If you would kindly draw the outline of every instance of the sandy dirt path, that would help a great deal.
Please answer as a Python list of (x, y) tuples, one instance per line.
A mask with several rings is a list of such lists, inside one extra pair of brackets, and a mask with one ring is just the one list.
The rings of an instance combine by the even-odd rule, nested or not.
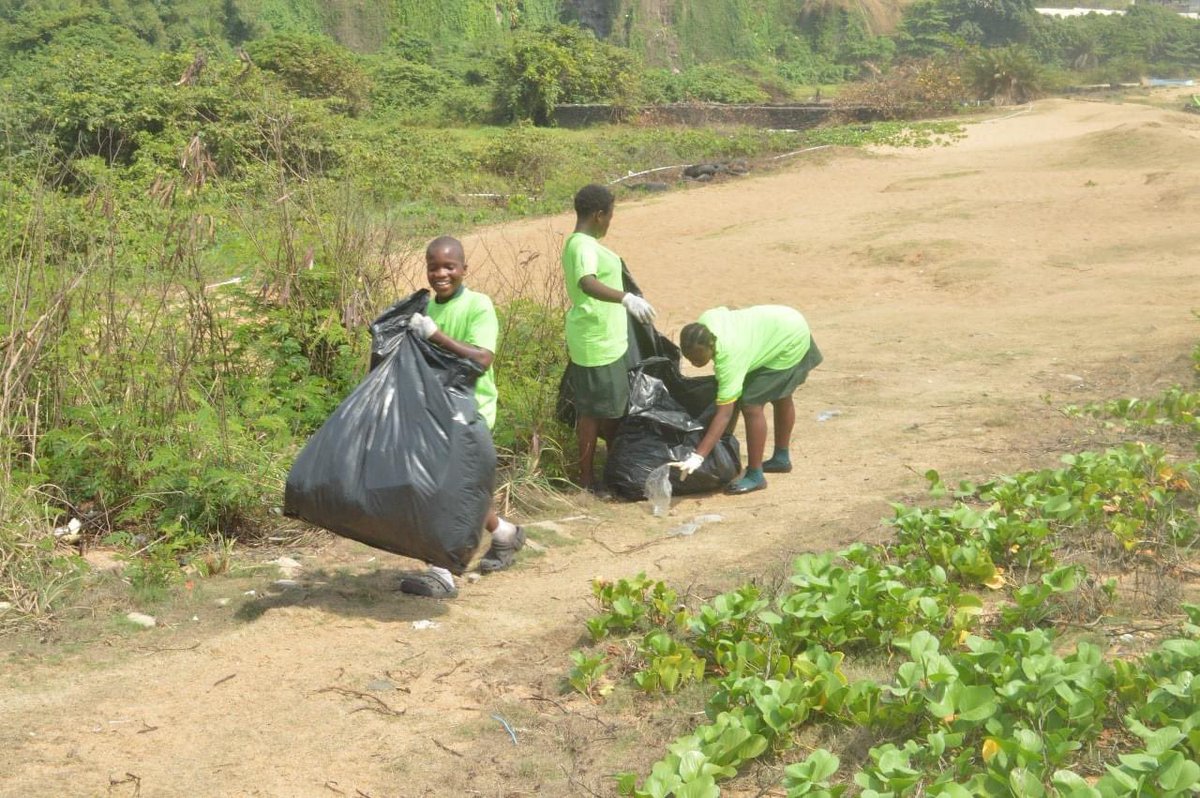
[[(301, 588), (268, 599), (240, 596), (223, 609), (209, 602), (168, 619), (165, 628), (39, 659), (31, 642), (0, 678), (0, 796), (442, 796), (613, 795), (612, 772), (645, 768), (695, 720), (686, 699), (598, 707), (558, 689), (589, 612), (590, 579), (646, 572), (696, 596), (707, 596), (742, 579), (778, 580), (793, 554), (887, 536), (888, 501), (920, 493), (929, 467), (954, 480), (1051, 464), (1084, 433), (1055, 409), (1066, 403), (1151, 393), (1188, 378), (1200, 299), (1200, 118), (1145, 105), (1050, 100), (1024, 112), (968, 125), (966, 138), (948, 147), (867, 153), (823, 149), (765, 174), (620, 203), (607, 243), (628, 260), (670, 335), (712, 305), (790, 304), (804, 311), (827, 359), (797, 395), (796, 469), (753, 496), (681, 498), (667, 519), (650, 518), (644, 505), (585, 505), (546, 516), (557, 525), (539, 530), (545, 551), (510, 571), (465, 586), (457, 601), (433, 604), (390, 592), (398, 571), (413, 563), (345, 542), (302, 553)], [(536, 253), (529, 270), (552, 266), (570, 218), (562, 216), (487, 231), (470, 240), (475, 281)], [(725, 516), (690, 538), (667, 538), (669, 528), (703, 511)], [(733, 784), (725, 795), (754, 795), (758, 787)], [(821, 424), (815, 415), (829, 408), (841, 414)]]

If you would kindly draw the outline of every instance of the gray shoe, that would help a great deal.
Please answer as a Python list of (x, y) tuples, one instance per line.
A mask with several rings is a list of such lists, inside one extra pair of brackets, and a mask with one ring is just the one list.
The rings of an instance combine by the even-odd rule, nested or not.
[(401, 580), (400, 589), (403, 593), (425, 597), (450, 599), (458, 596), (458, 588), (447, 586), (443, 579), (431, 572), (422, 572), (405, 575)]
[(500, 543), (494, 540), (479, 564), (480, 573), (491, 573), (509, 568), (515, 561), (517, 552), (525, 546), (526, 536), (521, 526), (517, 526), (516, 531), (511, 540), (505, 543)]

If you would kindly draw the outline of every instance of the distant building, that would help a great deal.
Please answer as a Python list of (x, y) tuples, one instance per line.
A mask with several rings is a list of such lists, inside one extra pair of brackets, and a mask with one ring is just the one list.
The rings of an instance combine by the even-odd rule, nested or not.
[(1085, 16), (1092, 13), (1099, 15), (1123, 15), (1126, 11), (1118, 9), (1090, 8), (1035, 8), (1035, 11), (1041, 15), (1061, 18), (1081, 16)]
[[(1122, 15), (1126, 12), (1122, 9), (1084, 8), (1077, 7), (1069, 8), (1039, 8), (1034, 10), (1041, 15), (1061, 18), (1083, 16), (1093, 13), (1099, 15)], [(1159, 5), (1176, 9), (1181, 16), (1193, 19), (1200, 19), (1200, 0), (1185, 0), (1185, 2), (1179, 2), (1155, 0), (1140, 0), (1145, 5)]]

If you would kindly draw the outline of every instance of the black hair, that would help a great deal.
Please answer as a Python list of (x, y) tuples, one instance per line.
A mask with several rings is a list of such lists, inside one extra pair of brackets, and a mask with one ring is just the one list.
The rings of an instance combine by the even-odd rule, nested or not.
[(614, 205), (615, 197), (611, 190), (604, 186), (597, 184), (589, 184), (578, 190), (574, 198), (574, 206), (577, 216), (581, 219), (588, 218), (598, 212), (611, 211)]
[(427, 256), (434, 251), (446, 248), (451, 248), (456, 250), (461, 259), (465, 262), (465, 252), (461, 242), (458, 239), (448, 235), (442, 235), (432, 240), (427, 246), (426, 251)]
[(685, 325), (680, 332), (680, 349), (686, 353), (700, 347), (711, 348), (715, 349), (716, 337), (709, 328), (702, 324), (696, 322)]

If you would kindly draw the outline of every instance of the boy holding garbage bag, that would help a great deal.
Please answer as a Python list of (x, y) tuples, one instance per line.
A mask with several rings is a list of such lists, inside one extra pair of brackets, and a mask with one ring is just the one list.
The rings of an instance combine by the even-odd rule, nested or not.
[[(685, 478), (698, 469), (726, 430), (736, 424), (736, 411), (740, 407), (744, 419), (748, 466), (743, 476), (725, 488), (728, 494), (742, 494), (766, 488), (765, 473), (783, 473), (792, 471), (789, 448), (796, 415), (792, 395), (823, 358), (812, 339), (808, 323), (798, 310), (778, 305), (765, 305), (736, 310), (720, 307), (704, 312), (696, 322), (684, 326), (680, 334), (680, 351), (694, 366), (701, 367), (712, 361), (718, 386), (716, 411), (700, 444), (682, 462), (674, 464)], [(768, 401), (773, 406), (775, 448), (771, 458), (765, 461), (766, 423), (764, 408)]]
[[(427, 280), (434, 295), (423, 314), (413, 314), (409, 323), (410, 329), (437, 346), (453, 354), (473, 361), (486, 370), (475, 383), (475, 403), (489, 430), (494, 427), (498, 395), (491, 366), (496, 348), (499, 326), (493, 303), (485, 294), (472, 291), (463, 284), (468, 268), (461, 242), (449, 235), (433, 239), (426, 249)], [(492, 507), (488, 513), (484, 526), (491, 534), (491, 545), (479, 564), (480, 571), (488, 573), (508, 568), (526, 541), (523, 529), (500, 517)], [(401, 582), (401, 591), (409, 594), (440, 598), (453, 598), (458, 593), (450, 570), (432, 565), (424, 572), (405, 576)]]

